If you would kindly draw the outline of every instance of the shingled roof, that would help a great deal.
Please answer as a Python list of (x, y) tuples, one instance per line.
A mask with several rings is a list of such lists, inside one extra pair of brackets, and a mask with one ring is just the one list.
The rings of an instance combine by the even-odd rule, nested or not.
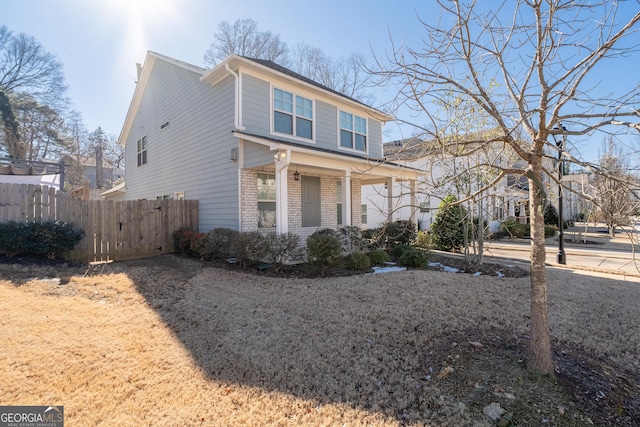
[(246, 57), (242, 56), (242, 58), (249, 60), (266, 67), (302, 81), (309, 84), (334, 94), (340, 96), (369, 108), (374, 108), (372, 107), (331, 88), (321, 84), (311, 79), (293, 71), (270, 60), (266, 60), (257, 58)]

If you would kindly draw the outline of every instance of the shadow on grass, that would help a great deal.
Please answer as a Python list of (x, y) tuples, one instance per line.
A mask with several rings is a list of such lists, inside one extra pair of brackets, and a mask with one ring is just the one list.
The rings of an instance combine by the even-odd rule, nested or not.
[[(427, 283), (398, 283), (381, 275), (339, 278), (283, 280), (277, 278), (256, 276), (209, 267), (172, 257), (162, 257), (165, 278), (157, 283), (133, 268), (130, 275), (140, 292), (190, 353), (194, 360), (211, 379), (285, 393), (321, 405), (339, 403), (406, 424), (449, 420), (454, 426), (484, 419), (482, 408), (496, 399), (496, 384), (510, 390), (526, 373), (522, 360), (525, 354), (520, 330), (526, 330), (527, 320), (517, 313), (527, 312), (529, 288), (511, 289), (503, 303), (496, 296), (507, 292), (503, 284), (482, 283), (473, 299), (473, 304), (484, 305), (485, 312), (498, 314), (496, 319), (482, 318), (470, 313), (468, 304), (455, 304), (458, 299), (469, 299), (469, 295), (457, 295), (459, 283), (434, 287)], [(519, 417), (519, 423), (539, 422), (540, 411), (557, 425), (565, 425), (558, 418), (557, 404), (570, 404), (558, 384), (551, 380), (542, 383), (534, 378), (530, 389), (521, 383), (515, 395), (532, 394), (516, 403), (503, 398), (503, 405)], [(439, 373), (448, 367), (453, 367), (453, 374), (439, 378)], [(507, 335), (498, 336), (494, 328), (502, 323)], [(504, 325), (504, 318), (515, 318), (514, 323)], [(482, 339), (482, 347), (468, 344)], [(410, 273), (404, 280), (416, 280)]]

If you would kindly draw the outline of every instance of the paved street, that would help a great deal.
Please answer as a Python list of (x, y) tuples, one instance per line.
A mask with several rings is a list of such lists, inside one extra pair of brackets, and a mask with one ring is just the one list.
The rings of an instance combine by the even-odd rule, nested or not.
[[(558, 250), (558, 237), (547, 239), (546, 243), (547, 265), (554, 267), (576, 269), (598, 273), (610, 273), (640, 279), (640, 245), (632, 243), (631, 234), (622, 230), (612, 239), (605, 234), (603, 227), (590, 227), (586, 233), (584, 228), (576, 228), (566, 231), (564, 249), (566, 257), (566, 266), (561, 266), (556, 263)], [(525, 239), (506, 239), (497, 241), (492, 241), (485, 244), (485, 256), (492, 257), (507, 258), (528, 263), (530, 256), (530, 241)]]

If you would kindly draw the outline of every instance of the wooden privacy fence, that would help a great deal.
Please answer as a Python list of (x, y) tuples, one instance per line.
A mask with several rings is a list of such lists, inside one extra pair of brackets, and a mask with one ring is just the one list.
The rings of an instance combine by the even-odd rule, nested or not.
[(102, 200), (80, 200), (48, 186), (0, 183), (0, 222), (12, 221), (29, 222), (56, 220), (73, 223), (78, 228), (84, 230), (85, 234), (77, 248), (67, 254), (66, 259), (85, 263), (129, 260), (150, 257), (173, 252), (173, 232), (182, 227), (189, 227), (197, 231), (198, 223), (198, 200), (138, 200), (124, 201)]

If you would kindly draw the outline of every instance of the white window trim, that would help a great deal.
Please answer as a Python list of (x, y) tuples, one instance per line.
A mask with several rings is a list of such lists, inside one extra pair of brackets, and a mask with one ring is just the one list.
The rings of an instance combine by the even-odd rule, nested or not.
[[(293, 90), (285, 85), (280, 85), (270, 84), (270, 131), (272, 135), (288, 138), (307, 143), (316, 143), (316, 98), (302, 92), (297, 92)], [(274, 126), (274, 114), (275, 110), (274, 101), (274, 89), (278, 89), (293, 94), (293, 134), (289, 134), (275, 131)], [(296, 131), (296, 118), (297, 116), (295, 112), (296, 106), (295, 101), (296, 95), (309, 100), (312, 102), (312, 138), (310, 139), (295, 135)], [(308, 118), (303, 117), (304, 119), (308, 120)]]
[[(136, 144), (137, 153), (136, 154), (136, 159), (137, 167), (140, 167), (144, 165), (148, 164), (148, 140), (147, 135), (145, 135), (137, 139)], [(146, 145), (144, 149), (140, 150), (139, 148), (140, 144), (144, 141)], [(145, 152), (144, 158), (144, 162), (143, 163), (140, 159), (139, 161), (140, 155)]]
[[(339, 150), (341, 150), (354, 153), (363, 154), (363, 153), (368, 154), (369, 152), (370, 141), (369, 128), (369, 118), (364, 115), (357, 113), (352, 110), (337, 108), (337, 145)], [(353, 130), (351, 131), (355, 137), (355, 134), (363, 135), (355, 130), (355, 122), (356, 117), (358, 117), (365, 120), (366, 124), (366, 132), (365, 136), (366, 140), (366, 145), (365, 150), (361, 150), (354, 148), (345, 147), (341, 145), (341, 132), (342, 128), (340, 122), (340, 113), (343, 112), (352, 115), (353, 119)], [(355, 147), (355, 139), (354, 137), (353, 144)]]
[[(258, 230), (273, 230), (277, 229), (278, 224), (277, 213), (277, 187), (276, 190), (276, 198), (272, 199), (262, 199), (258, 197), (259, 193), (258, 190), (256, 193), (256, 207), (258, 215), (259, 213), (259, 209), (258, 207), (260, 202), (264, 202), (273, 203), (276, 205), (275, 211), (276, 215), (276, 219), (275, 223), (273, 227), (259, 227), (259, 221), (260, 220), (256, 221), (256, 226)], [(258, 180), (258, 175), (262, 174), (275, 177), (277, 176), (273, 173), (260, 171), (256, 173), (256, 179), (255, 181), (256, 189), (257, 191)]]

